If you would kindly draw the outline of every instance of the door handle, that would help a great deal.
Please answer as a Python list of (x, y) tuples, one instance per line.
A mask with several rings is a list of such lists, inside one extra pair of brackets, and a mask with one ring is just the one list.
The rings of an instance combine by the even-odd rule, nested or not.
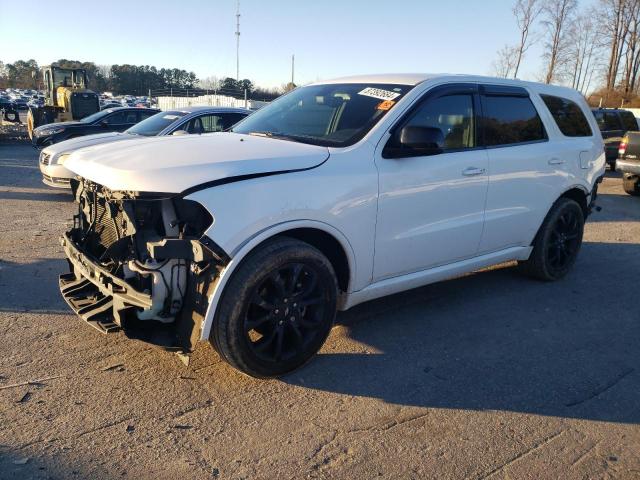
[(551, 165), (555, 165), (564, 164), (565, 162), (565, 160), (558, 158), (555, 157), (548, 160), (548, 164)]
[(475, 176), (484, 174), (486, 171), (486, 169), (482, 168), (473, 167), (469, 167), (462, 171), (462, 175), (465, 176)]

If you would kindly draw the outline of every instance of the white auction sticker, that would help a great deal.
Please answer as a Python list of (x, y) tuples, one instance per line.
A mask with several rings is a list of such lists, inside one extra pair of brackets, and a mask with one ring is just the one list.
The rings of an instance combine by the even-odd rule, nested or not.
[(358, 94), (375, 98), (383, 100), (392, 100), (400, 96), (400, 93), (395, 92), (377, 88), (368, 87), (358, 93)]

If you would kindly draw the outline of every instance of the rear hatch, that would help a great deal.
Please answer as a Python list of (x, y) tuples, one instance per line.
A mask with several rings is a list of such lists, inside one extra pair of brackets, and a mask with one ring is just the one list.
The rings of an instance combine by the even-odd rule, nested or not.
[(636, 161), (640, 162), (640, 132), (627, 132), (623, 138), (620, 144), (618, 152), (618, 158), (621, 160), (625, 160)]

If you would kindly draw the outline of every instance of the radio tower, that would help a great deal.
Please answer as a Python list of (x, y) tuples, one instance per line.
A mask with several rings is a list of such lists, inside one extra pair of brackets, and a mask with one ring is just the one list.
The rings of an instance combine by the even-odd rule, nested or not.
[(239, 83), (239, 53), (240, 31), (240, 0), (237, 0), (237, 12), (236, 14), (237, 26), (235, 34), (237, 39), (236, 58), (237, 56), (236, 75), (236, 79)]

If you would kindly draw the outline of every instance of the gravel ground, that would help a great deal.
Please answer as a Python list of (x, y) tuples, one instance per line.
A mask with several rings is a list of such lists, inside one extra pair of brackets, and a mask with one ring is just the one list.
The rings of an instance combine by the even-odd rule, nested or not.
[[(609, 174), (600, 190), (602, 211), (591, 216), (580, 257), (571, 275), (555, 284), (522, 279), (509, 264), (365, 304), (339, 315), (338, 322), (320, 355), (305, 368), (280, 380), (260, 381), (245, 377), (223, 363), (207, 344), (201, 344), (188, 368), (173, 355), (117, 335), (103, 336), (72, 315), (59, 295), (56, 276), (66, 268), (57, 239), (74, 212), (69, 195), (46, 188), (39, 181), (36, 151), (22, 144), (0, 144), (0, 478), (86, 479), (269, 478), (436, 478), (505, 479), (640, 478), (640, 310), (625, 291), (636, 292), (640, 273), (640, 199), (624, 195), (619, 175)], [(35, 383), (6, 388), (29, 380)]]

